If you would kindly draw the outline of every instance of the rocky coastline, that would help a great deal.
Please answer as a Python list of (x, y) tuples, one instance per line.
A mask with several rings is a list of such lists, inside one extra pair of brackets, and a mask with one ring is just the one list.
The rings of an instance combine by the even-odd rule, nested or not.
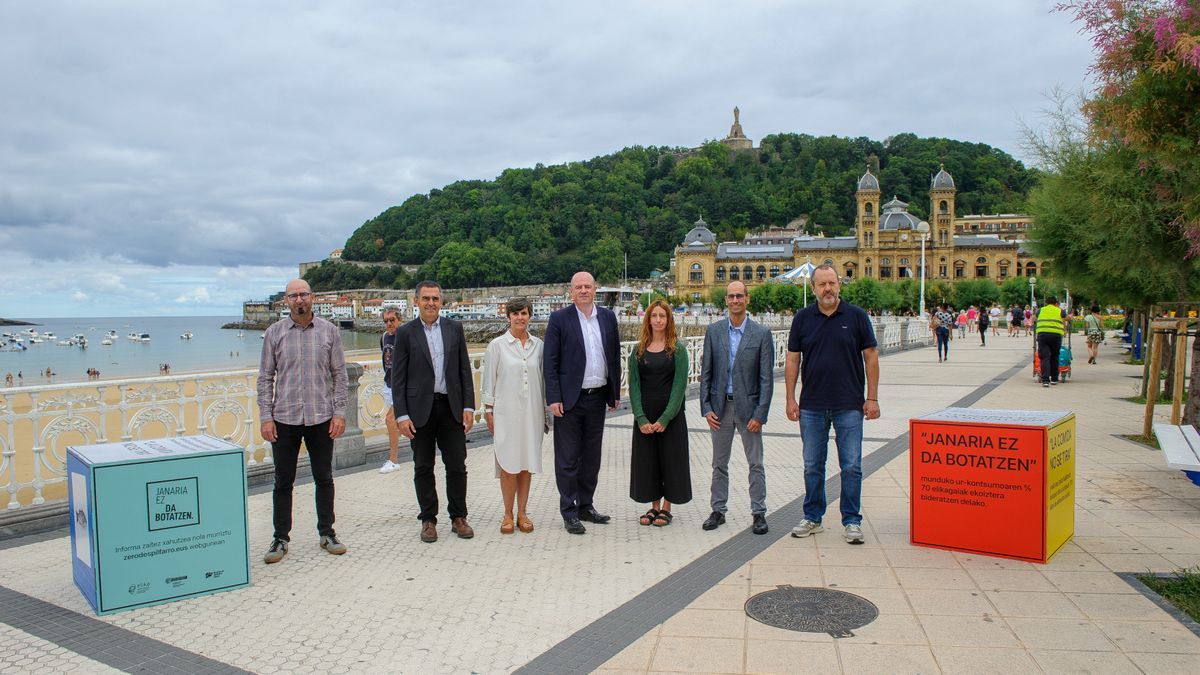
[(8, 319), (0, 317), (0, 326), (29, 326), (40, 325), (35, 323), (18, 320)]

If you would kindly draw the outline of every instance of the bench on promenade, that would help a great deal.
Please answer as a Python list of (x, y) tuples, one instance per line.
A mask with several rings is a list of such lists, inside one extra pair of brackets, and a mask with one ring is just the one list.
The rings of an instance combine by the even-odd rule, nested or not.
[(1169, 467), (1182, 470), (1194, 484), (1200, 485), (1200, 435), (1195, 428), (1190, 425), (1177, 426), (1165, 423), (1154, 423), (1153, 428), (1160, 447), (1166, 458)]

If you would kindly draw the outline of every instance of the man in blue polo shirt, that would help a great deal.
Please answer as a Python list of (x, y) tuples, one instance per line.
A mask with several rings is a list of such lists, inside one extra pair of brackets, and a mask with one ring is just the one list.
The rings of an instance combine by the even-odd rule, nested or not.
[[(825, 474), (830, 426), (835, 430), (841, 477), (841, 510), (845, 541), (852, 544), (863, 544), (861, 505), (863, 419), (877, 419), (880, 415), (878, 400), (879, 365), (874, 330), (865, 311), (840, 299), (840, 279), (831, 265), (822, 265), (814, 270), (812, 279), (817, 302), (797, 312), (791, 325), (785, 369), (786, 413), (789, 420), (800, 422), (805, 470), (804, 519), (791, 531), (794, 537), (804, 537), (823, 531), (821, 523), (826, 509)], [(796, 389), (798, 375), (803, 384), (798, 400)]]

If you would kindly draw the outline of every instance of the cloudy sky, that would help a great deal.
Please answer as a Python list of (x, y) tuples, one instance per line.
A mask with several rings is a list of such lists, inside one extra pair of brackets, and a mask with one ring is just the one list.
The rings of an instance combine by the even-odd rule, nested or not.
[(0, 317), (237, 314), (242, 300), (268, 295), (296, 274), (296, 263), (323, 258), (364, 221), (411, 196), (462, 178), (492, 178), (505, 168), (585, 159), (632, 145), (694, 146), (727, 133), (734, 104), (751, 139), (778, 132), (882, 138), (902, 132), (988, 143), (1022, 158), (1020, 123), (1036, 123), (1052, 88), (1084, 88), (1091, 46), (1072, 23), (1046, 0), (991, 0), (727, 2), (719, 1), (615, 2), (238, 2), (218, 0), (185, 3), (43, 0), (0, 3)]

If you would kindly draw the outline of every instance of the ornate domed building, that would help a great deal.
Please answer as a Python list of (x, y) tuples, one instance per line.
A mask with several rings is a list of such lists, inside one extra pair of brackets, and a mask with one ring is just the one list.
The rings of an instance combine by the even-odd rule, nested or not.
[[(920, 276), (921, 244), (920, 219), (908, 212), (908, 204), (895, 197), (881, 205), (882, 190), (877, 177), (869, 169), (858, 179), (856, 195), (857, 209), (853, 235), (826, 237), (784, 228), (748, 235), (743, 242), (719, 242), (703, 220), (698, 220), (675, 251), (674, 266), (677, 295), (705, 302), (711, 289), (739, 279), (751, 287), (808, 262), (832, 264), (848, 282), (863, 276), (885, 281)], [(954, 177), (942, 166), (930, 181), (930, 218), (925, 250), (926, 278), (952, 281), (987, 278), (999, 283), (1012, 276), (1027, 276), (1041, 272), (1041, 261), (1028, 255), (1021, 242), (1032, 220), (1028, 216), (1008, 214), (956, 217)]]

